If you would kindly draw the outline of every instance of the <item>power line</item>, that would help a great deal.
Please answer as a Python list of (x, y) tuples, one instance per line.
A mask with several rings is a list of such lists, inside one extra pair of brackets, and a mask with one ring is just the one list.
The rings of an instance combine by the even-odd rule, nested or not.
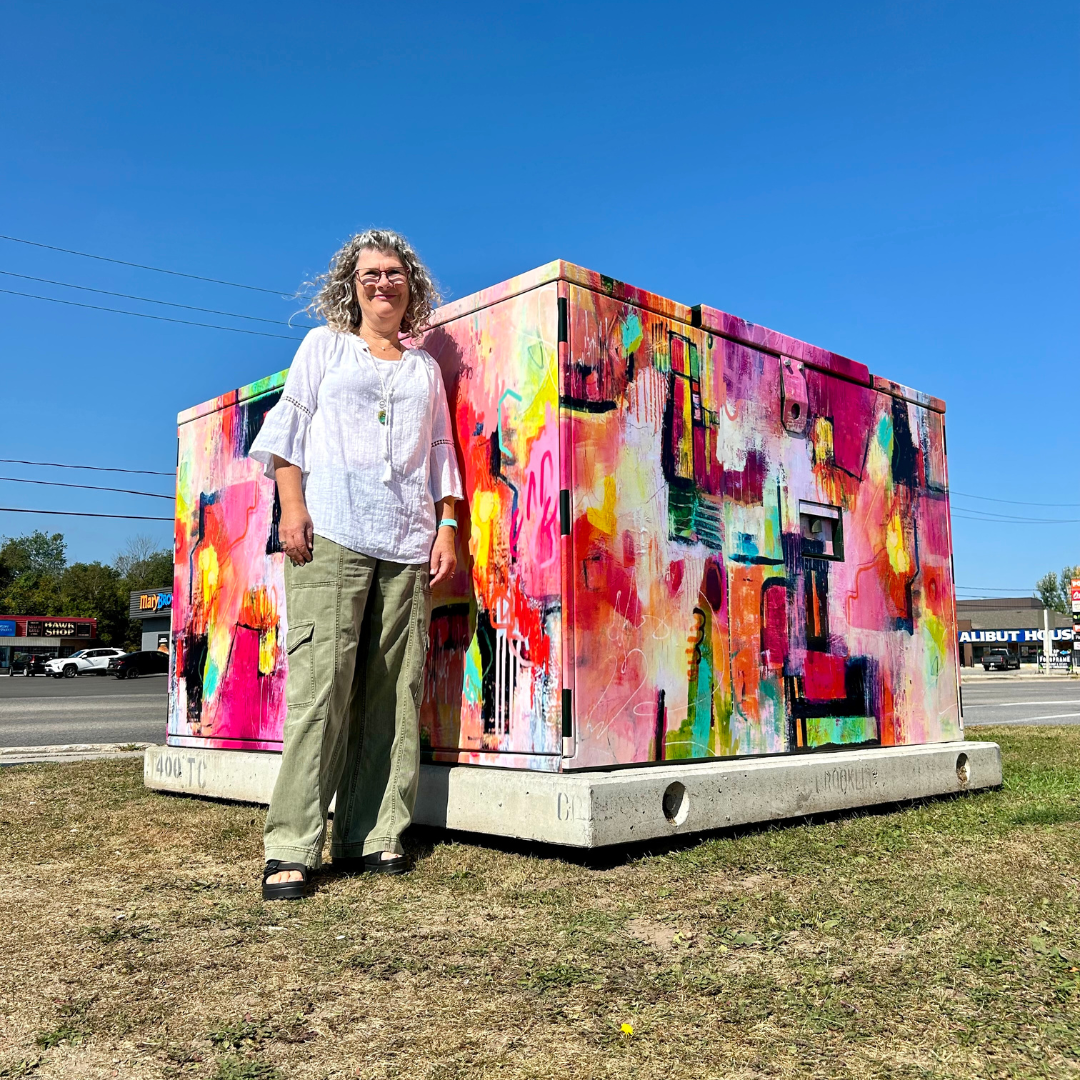
[(956, 589), (964, 591), (1001, 592), (1027, 591), (1031, 588), (1030, 586), (1020, 587), (965, 587), (957, 584)]
[(83, 252), (0, 234), (0, 239), (45, 249), (136, 268), (197, 280), (276, 295), (280, 297), (294, 295), (294, 291), (269, 289), (239, 283), (171, 270)]
[(18, 459), (0, 459), (0, 463), (11, 463), (47, 467), (52, 467), (133, 474), (165, 476), (174, 477), (174, 472), (163, 472), (148, 470), (114, 468), (86, 465), (76, 465), (46, 462), (41, 462)]
[(152, 497), (173, 501), (174, 496), (162, 494), (110, 487), (90, 485), (86, 485), (30, 479), (6, 477), (0, 477), (0, 481), (26, 483), (48, 486), (60, 486), (60, 487), (133, 494), (141, 496)]
[(969, 498), (978, 500), (1005, 503), (1013, 505), (1021, 505), (1047, 507), (1053, 508), (1062, 507), (1075, 507), (1080, 506), (1080, 503), (1053, 503), (1031, 502), (1001, 499), (974, 495), (970, 495), (950, 488), (950, 495), (960, 496), (964, 498)]
[(226, 311), (166, 301), (129, 294), (79, 285), (2, 270), (0, 270), (0, 275), (11, 277), (104, 295), (117, 297), (193, 311), (214, 314), (246, 320), (298, 328), (288, 321), (257, 317)]
[(109, 514), (85, 512), (63, 511), (0, 507), (0, 512), (5, 512), (89, 517), (134, 520), (145, 520), (173, 522), (175, 518), (154, 516), (136, 515)]
[(152, 320), (231, 331), (250, 335), (293, 340), (303, 340), (295, 335), (283, 335), (179, 319), (130, 311), (97, 305), (88, 304), (0, 288), (0, 293), (37, 299), (71, 306), (123, 314)]
[(1027, 518), (1008, 515), (992, 515), (974, 511), (969, 511), (963, 508), (953, 508), (953, 516), (961, 519), (985, 523), (1034, 524), (1051, 524), (1080, 523), (1080, 519), (1049, 519)]

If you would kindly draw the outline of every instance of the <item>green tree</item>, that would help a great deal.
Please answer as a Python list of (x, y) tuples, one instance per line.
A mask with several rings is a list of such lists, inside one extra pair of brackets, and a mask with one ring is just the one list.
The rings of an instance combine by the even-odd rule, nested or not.
[(1036, 583), (1035, 590), (1036, 594), (1047, 608), (1066, 615), (1070, 610), (1071, 578), (1077, 574), (1077, 569), (1068, 565), (1062, 569), (1058, 575), (1051, 571), (1043, 575)]
[(1059, 577), (1060, 590), (1062, 598), (1063, 606), (1060, 610), (1064, 613), (1069, 613), (1071, 610), (1071, 586), (1072, 578), (1080, 575), (1080, 567), (1065, 566), (1061, 571)]
[(39, 530), (16, 538), (5, 538), (0, 548), (0, 608), (5, 614), (20, 615), (59, 615), (59, 581), (66, 564), (66, 542), (62, 534), (47, 535)]
[(122, 646), (128, 638), (130, 628), (128, 591), (122, 578), (114, 567), (95, 562), (73, 564), (66, 569), (59, 582), (60, 608), (65, 616), (95, 617), (98, 621), (98, 638), (105, 645)]
[(19, 575), (0, 592), (0, 610), (6, 615), (40, 615), (45, 616), (60, 615), (59, 579), (56, 575), (28, 572)]
[(0, 551), (0, 565), (16, 576), (25, 573), (47, 573), (58, 576), (66, 566), (66, 540), (62, 534), (49, 535), (38, 531), (15, 538), (5, 538)]

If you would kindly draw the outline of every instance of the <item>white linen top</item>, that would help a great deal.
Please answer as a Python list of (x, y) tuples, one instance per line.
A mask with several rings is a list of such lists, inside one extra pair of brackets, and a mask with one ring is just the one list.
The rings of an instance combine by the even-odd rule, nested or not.
[[(302, 470), (303, 490), (315, 533), (360, 554), (404, 564), (426, 563), (436, 533), (435, 502), (447, 497), (461, 498), (463, 494), (442, 373), (432, 357), (422, 349), (408, 349), (398, 361), (377, 361), (359, 335), (335, 332), (324, 326), (311, 330), (303, 340), (288, 372), (281, 399), (268, 413), (248, 455), (263, 464), (266, 476), (274, 478), (274, 454)], [(380, 423), (379, 412), (385, 405), (386, 423)]]

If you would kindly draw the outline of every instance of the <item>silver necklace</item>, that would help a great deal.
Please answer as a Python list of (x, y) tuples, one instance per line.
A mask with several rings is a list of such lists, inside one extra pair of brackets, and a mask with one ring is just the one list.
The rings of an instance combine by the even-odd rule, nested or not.
[(392, 478), (392, 454), (391, 437), (392, 415), (392, 390), (400, 366), (403, 362), (405, 354), (396, 362), (388, 384), (384, 379), (380, 366), (365, 339), (361, 338), (362, 346), (361, 350), (367, 357), (379, 381), (381, 393), (377, 415), (379, 423), (386, 429), (383, 444), (384, 469), (381, 479), (383, 483), (389, 483)]

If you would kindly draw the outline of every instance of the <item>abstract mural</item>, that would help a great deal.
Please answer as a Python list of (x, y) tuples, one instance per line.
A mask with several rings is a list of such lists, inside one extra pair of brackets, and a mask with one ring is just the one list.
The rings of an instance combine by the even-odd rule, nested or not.
[[(423, 343), (444, 371), (467, 496), (458, 509), (459, 571), (434, 599), (420, 736), (428, 759), (550, 770), (961, 739), (943, 402), (874, 376), (862, 365), (707, 307), (689, 308), (560, 261), (441, 308)], [(280, 374), (181, 415), (170, 744), (276, 749), (283, 715), (285, 606), (272, 485), (244, 455), (283, 381)]]

